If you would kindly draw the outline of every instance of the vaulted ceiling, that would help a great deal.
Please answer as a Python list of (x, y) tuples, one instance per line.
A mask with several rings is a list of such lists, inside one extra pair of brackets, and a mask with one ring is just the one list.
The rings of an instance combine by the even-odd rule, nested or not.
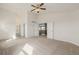
[[(46, 3), (45, 2), (44, 7), (46, 7), (46, 11), (43, 12), (51, 12), (56, 13), (63, 12), (67, 12), (79, 10), (79, 4), (77, 3)], [(32, 9), (31, 4), (35, 4), (33, 3), (3, 3), (5, 4), (1, 3), (0, 6), (0, 8), (3, 8), (20, 14), (27, 12), (25, 11), (30, 11)]]

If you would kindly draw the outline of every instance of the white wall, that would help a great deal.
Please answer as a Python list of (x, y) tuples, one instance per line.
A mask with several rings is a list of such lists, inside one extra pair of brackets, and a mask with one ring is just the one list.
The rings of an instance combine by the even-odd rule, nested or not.
[(38, 21), (37, 23), (38, 18), (37, 17), (39, 16), (34, 13), (28, 12), (27, 15), (28, 15), (27, 18), (27, 37), (39, 36), (37, 35), (39, 35), (38, 32), (38, 28), (39, 30), (38, 25)]
[(15, 24), (16, 17), (17, 16), (13, 13), (7, 10), (3, 9), (0, 8), (0, 40), (4, 39), (8, 39), (16, 37), (15, 36), (16, 31), (15, 28), (16, 22)]
[(58, 19), (60, 20), (56, 20), (55, 23), (55, 39), (65, 41), (71, 42), (75, 44), (79, 45), (79, 25), (78, 27), (79, 23), (79, 15), (78, 17), (79, 13), (78, 11), (74, 11), (76, 12), (68, 13), (67, 13), (63, 15)]
[[(19, 26), (20, 24), (20, 28), (21, 36), (23, 36), (28, 37), (27, 32), (27, 13), (23, 13), (25, 14), (22, 14), (21, 19), (20, 17), (21, 21), (20, 23)], [(25, 27), (24, 29), (24, 25), (25, 23)], [(25, 33), (24, 31), (25, 29)]]
[(51, 24), (53, 24), (53, 20), (55, 22), (54, 27), (54, 39), (63, 41), (71, 42), (75, 44), (79, 45), (79, 25), (78, 27), (79, 23), (79, 11), (74, 11), (72, 12), (68, 12), (60, 13), (56, 14), (58, 13), (55, 14), (51, 12), (52, 13), (45, 13), (40, 15), (39, 17), (39, 21), (43, 22), (47, 22), (48, 24), (48, 33), (47, 37), (50, 38), (52, 38), (53, 40), (53, 33), (52, 35), (53, 27)]

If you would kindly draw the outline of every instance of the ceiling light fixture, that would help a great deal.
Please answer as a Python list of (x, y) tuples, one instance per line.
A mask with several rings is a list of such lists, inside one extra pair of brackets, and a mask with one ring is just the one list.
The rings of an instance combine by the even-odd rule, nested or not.
[(38, 13), (41, 11), (39, 10), (46, 10), (46, 8), (42, 8), (42, 7), (44, 4), (45, 3), (40, 3), (42, 4), (30, 5), (34, 8), (31, 10), (31, 12), (34, 11)]

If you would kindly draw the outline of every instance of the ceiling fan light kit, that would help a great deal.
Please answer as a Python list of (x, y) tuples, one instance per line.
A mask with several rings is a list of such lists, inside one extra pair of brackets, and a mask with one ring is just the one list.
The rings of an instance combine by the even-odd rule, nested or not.
[(42, 10), (46, 10), (46, 8), (41, 7), (45, 4), (43, 3), (40, 4), (32, 5), (30, 5), (34, 8), (30, 11), (33, 12), (34, 11), (38, 13)]

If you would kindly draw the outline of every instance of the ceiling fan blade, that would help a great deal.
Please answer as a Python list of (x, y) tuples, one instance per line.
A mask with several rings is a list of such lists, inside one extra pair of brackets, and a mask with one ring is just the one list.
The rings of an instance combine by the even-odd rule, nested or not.
[(40, 6), (44, 5), (44, 3), (41, 3)]
[(36, 6), (32, 5), (31, 6), (36, 8)]
[(30, 11), (32, 11), (36, 10), (34, 9), (32, 10)]
[(42, 10), (46, 10), (46, 8), (39, 8)]

